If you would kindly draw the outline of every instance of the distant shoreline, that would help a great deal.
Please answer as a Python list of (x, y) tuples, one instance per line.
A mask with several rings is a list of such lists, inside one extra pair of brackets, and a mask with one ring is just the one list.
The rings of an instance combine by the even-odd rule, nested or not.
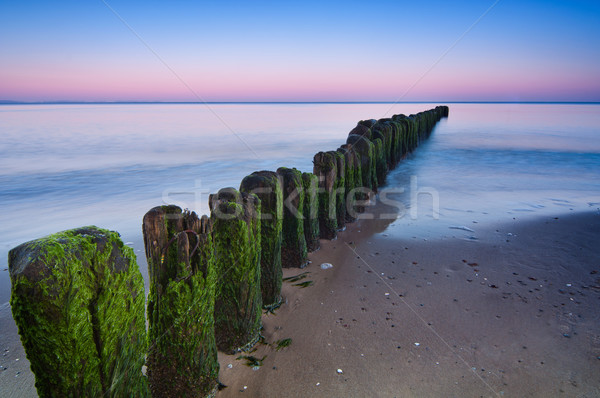
[(255, 104), (259, 105), (264, 104), (268, 105), (285, 104), (431, 104), (436, 103), (459, 104), (544, 104), (577, 105), (600, 105), (600, 101), (204, 101), (113, 101), (92, 101), (88, 102), (82, 101), (36, 101), (28, 102), (5, 100), (0, 100), (0, 105), (125, 105), (129, 104), (136, 105), (150, 104), (149, 105), (163, 104), (167, 105), (172, 104), (178, 105), (183, 104), (208, 104), (212, 105), (231, 104)]

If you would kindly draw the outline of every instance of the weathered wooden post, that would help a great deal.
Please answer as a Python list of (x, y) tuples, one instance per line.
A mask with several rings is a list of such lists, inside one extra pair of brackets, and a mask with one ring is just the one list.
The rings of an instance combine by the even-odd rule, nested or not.
[(401, 144), (400, 153), (400, 158), (404, 158), (411, 150), (410, 126), (408, 120), (405, 115), (399, 114), (401, 115), (394, 115), (393, 120), (397, 122), (400, 126), (400, 140)]
[(373, 142), (378, 137), (382, 142), (382, 147), (386, 164), (386, 174), (388, 169), (391, 169), (391, 157), (392, 139), (391, 128), (386, 124), (384, 119), (379, 119), (372, 129), (372, 138)]
[(419, 127), (418, 120), (412, 114), (407, 117), (407, 119), (409, 122), (410, 127), (411, 147), (411, 151), (414, 151), (419, 144)]
[(283, 267), (296, 267), (303, 268), (308, 264), (307, 251), (307, 244), (304, 231), (304, 205), (305, 197), (302, 179), (302, 173), (295, 168), (291, 169), (282, 167), (276, 171), (282, 180), (284, 202), (283, 221), (283, 239), (281, 255), (281, 262)]
[(329, 153), (333, 154), (336, 159), (336, 164), (337, 174), (335, 186), (336, 204), (336, 208), (337, 228), (341, 231), (345, 229), (346, 219), (346, 196), (345, 175), (346, 171), (345, 158), (343, 154), (337, 151), (330, 151)]
[(376, 162), (376, 171), (377, 185), (380, 186), (384, 184), (387, 173), (387, 163), (385, 157), (385, 151), (382, 140), (379, 138), (373, 139), (373, 142), (375, 147), (374, 154)]
[(132, 249), (123, 245), (118, 233), (94, 227), (84, 227), (63, 232), (22, 244), (9, 252), (9, 267), (12, 286), (10, 305), (33, 373), (38, 394), (42, 397), (95, 396), (148, 396), (147, 382), (142, 373), (147, 345), (144, 313), (145, 299), (143, 280)]
[(221, 351), (229, 353), (238, 350), (249, 350), (258, 340), (260, 335), (262, 306), (260, 257), (261, 251), (260, 216), (260, 200), (256, 195), (241, 193), (232, 188), (223, 188), (218, 193), (209, 196), (215, 253), (217, 276), (217, 296), (215, 302), (215, 334), (217, 346)]
[(400, 160), (401, 156), (401, 128), (400, 124), (392, 119), (390, 118), (388, 122), (392, 129), (392, 167), (396, 166)]
[(356, 194), (355, 188), (357, 187), (356, 182), (356, 162), (357, 160), (356, 155), (352, 149), (351, 145), (345, 144), (336, 150), (344, 156), (345, 168), (345, 192), (344, 199), (345, 221), (348, 223), (355, 221), (356, 218), (354, 216), (355, 212)]
[(304, 220), (304, 230), (307, 248), (310, 253), (320, 248), (320, 244), (319, 239), (320, 235), (319, 224), (319, 218), (318, 214), (319, 210), (319, 201), (318, 194), (319, 180), (317, 176), (312, 173), (305, 173), (302, 174), (302, 182), (305, 195), (303, 212)]
[(319, 191), (318, 195), (319, 207), (319, 228), (321, 238), (328, 239), (333, 239), (337, 237), (336, 193), (335, 189), (337, 177), (337, 161), (336, 156), (329, 152), (319, 152), (314, 157), (313, 163), (314, 165), (314, 174), (319, 178)]
[(182, 211), (178, 206), (158, 206), (147, 212), (143, 219), (143, 232), (150, 277), (150, 291), (148, 300), (149, 338), (150, 344), (147, 361), (150, 387), (153, 397), (169, 397), (174, 396), (205, 397), (217, 391), (219, 367), (214, 330), (214, 308), (216, 288), (216, 274), (210, 221), (205, 215), (200, 219), (194, 212)]
[(365, 136), (361, 136), (353, 134), (350, 134), (347, 139), (347, 144), (350, 144), (360, 157), (361, 163), (362, 186), (370, 190), (376, 190), (377, 184), (376, 171), (374, 167), (375, 162), (374, 149), (374, 144)]
[(268, 171), (257, 171), (244, 178), (240, 185), (240, 192), (254, 194), (260, 199), (261, 207), (260, 211), (261, 217), (260, 221), (261, 231), (261, 288), (263, 305), (267, 306), (280, 303), (281, 297), (282, 275), (282, 237), (283, 215), (283, 198), (281, 182), (276, 172)]

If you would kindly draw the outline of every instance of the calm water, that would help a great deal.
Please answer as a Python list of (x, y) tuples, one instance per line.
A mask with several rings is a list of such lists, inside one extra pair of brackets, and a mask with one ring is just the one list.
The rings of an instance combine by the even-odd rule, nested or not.
[[(338, 148), (359, 119), (378, 118), (397, 113), (409, 114), (432, 108), (435, 104), (292, 104), (189, 105), (160, 104), (154, 105), (0, 105), (0, 198), (3, 210), (0, 222), (0, 304), (9, 300), (10, 288), (7, 266), (7, 251), (23, 242), (63, 230), (85, 225), (94, 225), (119, 231), (124, 239), (137, 252), (139, 265), (145, 273), (146, 264), (141, 239), (141, 220), (146, 211), (157, 204), (172, 203), (207, 214), (207, 194), (227, 186), (238, 186), (242, 178), (253, 171), (286, 166), (312, 172), (312, 157), (318, 151)], [(505, 214), (532, 215), (590, 210), (600, 206), (600, 105), (450, 104), (450, 118), (438, 124), (431, 138), (388, 176), (389, 188), (405, 188), (405, 192), (391, 196), (410, 209), (410, 176), (416, 176), (416, 186), (426, 194), (419, 195), (418, 216), (414, 221), (407, 214), (399, 221), (431, 234), (436, 229), (467, 223), (474, 213), (483, 217), (483, 222), (492, 222)], [(431, 207), (434, 194), (439, 198), (439, 220), (434, 219)]]

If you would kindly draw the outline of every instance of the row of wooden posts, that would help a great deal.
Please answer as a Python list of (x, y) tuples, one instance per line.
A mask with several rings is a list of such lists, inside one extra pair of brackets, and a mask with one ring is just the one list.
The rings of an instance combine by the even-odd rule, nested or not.
[[(210, 218), (172, 205), (158, 206), (145, 213), (142, 226), (151, 286), (146, 307), (148, 328), (146, 332), (143, 282), (132, 250), (123, 244), (117, 233), (92, 227), (67, 231), (21, 245), (9, 252), (9, 265), (12, 285), (11, 306), (36, 382), (39, 396), (181, 396), (204, 397), (215, 393), (218, 382), (217, 350), (230, 353), (251, 348), (260, 338), (262, 308), (280, 305), (283, 267), (305, 267), (308, 253), (319, 248), (319, 239), (332, 239), (364, 210), (370, 194), (383, 184), (388, 171), (430, 134), (437, 121), (448, 116), (448, 107), (440, 107), (409, 116), (397, 115), (386, 119), (361, 121), (349, 134), (346, 143), (336, 150), (315, 154), (313, 174), (288, 168), (255, 172), (243, 179), (238, 189), (225, 188), (209, 197)], [(147, 367), (147, 378), (141, 373), (144, 363)]]

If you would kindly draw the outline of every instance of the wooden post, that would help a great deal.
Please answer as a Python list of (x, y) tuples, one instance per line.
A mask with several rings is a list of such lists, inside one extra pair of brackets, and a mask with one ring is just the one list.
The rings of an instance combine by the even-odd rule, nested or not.
[(357, 188), (357, 168), (356, 170), (357, 158), (355, 153), (352, 149), (352, 145), (344, 144), (337, 151), (344, 156), (345, 166), (345, 192), (344, 199), (345, 221), (348, 223), (355, 221), (355, 217), (356, 209), (355, 210), (356, 195), (355, 188)]
[(374, 155), (375, 153), (376, 171), (377, 185), (381, 187), (384, 183), (387, 173), (387, 163), (385, 157), (385, 151), (382, 140), (380, 138), (376, 138), (373, 142), (375, 146)]
[(281, 299), (282, 273), (282, 237), (283, 215), (283, 198), (281, 182), (276, 172), (268, 171), (259, 171), (253, 173), (242, 180), (240, 187), (240, 192), (257, 195), (260, 200), (261, 206), (261, 217), (260, 221), (261, 227), (261, 283), (262, 301), (265, 306), (279, 303)]
[(307, 244), (304, 229), (304, 207), (305, 197), (302, 179), (302, 174), (298, 169), (282, 167), (276, 170), (282, 182), (284, 202), (283, 233), (283, 239), (281, 257), (282, 267), (296, 267), (303, 268), (308, 264), (307, 251)]
[(143, 220), (143, 233), (150, 278), (150, 291), (148, 300), (149, 337), (150, 345), (147, 361), (150, 387), (153, 397), (187, 396), (194, 397), (204, 397), (217, 391), (219, 366), (214, 331), (214, 309), (216, 289), (216, 273), (210, 220), (205, 216), (199, 219), (195, 212), (182, 211), (178, 206), (157, 206), (147, 212)]
[(314, 166), (314, 174), (319, 178), (319, 191), (318, 195), (319, 201), (319, 228), (321, 238), (328, 239), (333, 239), (337, 237), (336, 193), (335, 191), (337, 176), (337, 161), (336, 156), (329, 152), (320, 152), (315, 155), (313, 162)]
[(319, 210), (319, 203), (318, 192), (319, 180), (317, 176), (312, 173), (302, 173), (302, 179), (303, 187), (305, 195), (303, 212), (304, 220), (304, 232), (308, 251), (312, 252), (320, 248), (320, 244), (319, 239), (320, 235), (319, 224), (319, 218), (318, 214)]
[(391, 119), (390, 118), (388, 122), (392, 129), (392, 168), (396, 167), (396, 166), (400, 160), (401, 156), (401, 143), (400, 139), (401, 133), (401, 127), (399, 123)]
[(261, 275), (260, 257), (261, 249), (260, 218), (260, 200), (256, 195), (240, 193), (233, 188), (223, 188), (216, 194), (209, 196), (209, 206), (211, 210), (211, 219), (213, 226), (213, 236), (215, 249), (217, 276), (217, 294), (215, 302), (215, 334), (217, 346), (221, 351), (229, 353), (238, 350), (248, 350), (258, 341), (261, 325), (262, 300), (260, 283)]
[(95, 396), (148, 396), (148, 386), (142, 372), (146, 351), (145, 298), (143, 280), (132, 249), (123, 244), (118, 233), (94, 227), (84, 227), (59, 233), (23, 244), (10, 251), (8, 260), (12, 287), (10, 305), (31, 369), (35, 376), (37, 393), (42, 397)]
[(336, 209), (337, 227), (339, 231), (345, 230), (346, 216), (346, 188), (345, 177), (346, 171), (345, 158), (343, 154), (337, 151), (330, 151), (329, 153), (333, 154), (336, 159), (336, 164), (337, 174), (335, 186), (336, 204)]
[(405, 115), (394, 115), (392, 119), (400, 125), (400, 159), (404, 158), (409, 153), (411, 149), (410, 130), (410, 125), (408, 120)]
[(385, 119), (381, 119), (372, 127), (372, 139), (380, 138), (382, 142), (382, 146), (384, 154), (384, 159), (386, 163), (386, 169), (385, 173), (392, 168), (392, 135), (391, 128), (385, 121)]
[(361, 174), (362, 186), (370, 190), (375, 190), (377, 186), (376, 176), (374, 167), (373, 167), (375, 159), (374, 152), (374, 144), (365, 136), (361, 136), (350, 134), (347, 139), (347, 144), (350, 144), (360, 157), (361, 165)]

